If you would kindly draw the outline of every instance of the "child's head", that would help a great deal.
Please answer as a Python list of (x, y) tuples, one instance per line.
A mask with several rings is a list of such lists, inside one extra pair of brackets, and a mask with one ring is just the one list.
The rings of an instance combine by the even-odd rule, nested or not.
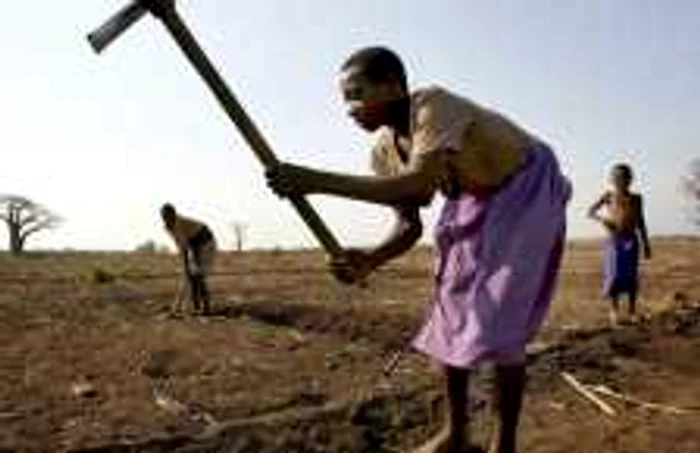
[(611, 171), (610, 178), (612, 185), (618, 190), (627, 190), (631, 184), (633, 179), (633, 173), (631, 168), (628, 164), (624, 163), (619, 163), (614, 165)]
[(362, 128), (372, 131), (387, 123), (390, 105), (394, 102), (408, 97), (408, 91), (405, 70), (400, 58), (392, 51), (383, 47), (369, 47), (358, 50), (349, 57), (341, 67), (341, 79), (340, 83), (343, 96), (349, 107), (349, 113)]

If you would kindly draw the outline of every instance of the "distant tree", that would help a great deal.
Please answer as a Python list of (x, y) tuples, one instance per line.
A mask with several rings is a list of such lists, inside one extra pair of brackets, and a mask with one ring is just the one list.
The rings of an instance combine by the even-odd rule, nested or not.
[(700, 227), (700, 158), (699, 158), (691, 162), (688, 173), (683, 181), (684, 191), (694, 205), (693, 210), (695, 214), (693, 220), (696, 225)]
[(41, 231), (54, 228), (59, 225), (62, 221), (61, 217), (51, 211), (47, 208), (25, 197), (14, 195), (0, 195), (0, 219), (6, 223), (9, 235), (9, 249), (12, 254), (19, 255), (24, 251), (26, 240), (31, 236)]
[(244, 246), (245, 235), (249, 225), (239, 222), (232, 222), (232, 228), (234, 232), (236, 243), (236, 251), (242, 251)]

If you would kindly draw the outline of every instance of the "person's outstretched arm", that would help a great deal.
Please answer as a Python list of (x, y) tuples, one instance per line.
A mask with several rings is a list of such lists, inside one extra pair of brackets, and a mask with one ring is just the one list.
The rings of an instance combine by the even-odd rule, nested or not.
[(440, 152), (419, 154), (406, 171), (396, 176), (365, 176), (334, 173), (283, 163), (267, 170), (268, 184), (277, 195), (285, 197), (308, 194), (328, 194), (363, 201), (393, 206), (402, 205), (424, 205), (429, 203), (439, 184), (439, 178), (443, 166)]

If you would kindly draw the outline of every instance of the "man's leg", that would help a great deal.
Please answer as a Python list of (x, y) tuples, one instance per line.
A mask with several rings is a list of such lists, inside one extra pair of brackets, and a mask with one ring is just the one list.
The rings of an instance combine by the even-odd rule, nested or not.
[(618, 326), (619, 322), (619, 295), (615, 294), (615, 295), (610, 296), (609, 300), (610, 302), (610, 307), (609, 318), (610, 324), (614, 327)]
[(200, 283), (200, 298), (202, 306), (202, 312), (206, 315), (210, 314), (210, 295), (206, 278), (206, 275), (199, 275)]
[(414, 453), (464, 453), (469, 442), (468, 415), (468, 392), (469, 370), (445, 366), (444, 370), (445, 386), (447, 399), (446, 424), (440, 432), (415, 451)]
[(635, 322), (637, 318), (637, 288), (632, 288), (628, 295), (628, 314), (631, 322)]
[(207, 287), (206, 280), (205, 276), (201, 274), (197, 274), (192, 276), (193, 291), (193, 299), (195, 302), (195, 310), (199, 312), (201, 307), (201, 314), (209, 314), (210, 307), (209, 302), (209, 292)]
[(216, 252), (216, 243), (212, 240), (203, 245), (198, 254), (199, 275), (201, 280), (200, 283), (200, 297), (203, 307), (203, 314), (210, 314), (210, 292), (208, 282), (208, 275), (211, 273)]
[(201, 248), (198, 246), (194, 246), (190, 248), (189, 273), (189, 277), (191, 284), (191, 292), (193, 304), (195, 312), (199, 313), (202, 306), (202, 278), (201, 274), (202, 270), (201, 261)]
[(191, 272), (189, 272), (187, 276), (189, 284), (190, 290), (190, 294), (193, 305), (194, 312), (199, 312), (200, 308), (200, 291), (201, 293), (199, 279), (196, 275)]
[(494, 407), (496, 414), (496, 432), (491, 442), (490, 453), (516, 453), (517, 430), (522, 403), (525, 380), (525, 364), (516, 365), (496, 365), (496, 384), (494, 390)]
[(448, 401), (448, 410), (450, 439), (448, 451), (461, 452), (469, 440), (468, 427), (467, 429), (468, 417), (468, 394), (469, 370), (446, 366), (446, 381)]

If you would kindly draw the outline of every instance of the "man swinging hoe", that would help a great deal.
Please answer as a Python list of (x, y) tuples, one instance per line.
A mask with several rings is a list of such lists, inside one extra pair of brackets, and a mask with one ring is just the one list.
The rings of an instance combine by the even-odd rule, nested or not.
[[(522, 128), (504, 115), (438, 86), (410, 90), (402, 60), (390, 49), (374, 46), (355, 51), (340, 68), (340, 87), (350, 115), (364, 130), (379, 132), (379, 139), (370, 155), (376, 176), (360, 176), (334, 173), (278, 162), (221, 80), (212, 76), (213, 69), (197, 50), (176, 13), (172, 1), (144, 1), (136, 4), (161, 18), (264, 163), (269, 185), (279, 195), (290, 199), (332, 257), (332, 271), (340, 280), (354, 284), (389, 260), (409, 250), (423, 232), (418, 210), (432, 201), (434, 194), (440, 191), (446, 198), (435, 232), (437, 254), (435, 288), (427, 318), (412, 344), (441, 366), (448, 406), (444, 428), (416, 450), (416, 453), (516, 453), (516, 436), (525, 380), (525, 347), (541, 327), (553, 296), (562, 255), (566, 225), (566, 207), (571, 194), (571, 184), (561, 170), (555, 153), (545, 141)], [(317, 192), (390, 206), (396, 211), (396, 227), (393, 234), (375, 249), (363, 251), (343, 251), (302, 197)], [(487, 451), (471, 442), (468, 428), (468, 386), (471, 370), (485, 362), (495, 364), (496, 377), (493, 395), (496, 419), (496, 431)]]

